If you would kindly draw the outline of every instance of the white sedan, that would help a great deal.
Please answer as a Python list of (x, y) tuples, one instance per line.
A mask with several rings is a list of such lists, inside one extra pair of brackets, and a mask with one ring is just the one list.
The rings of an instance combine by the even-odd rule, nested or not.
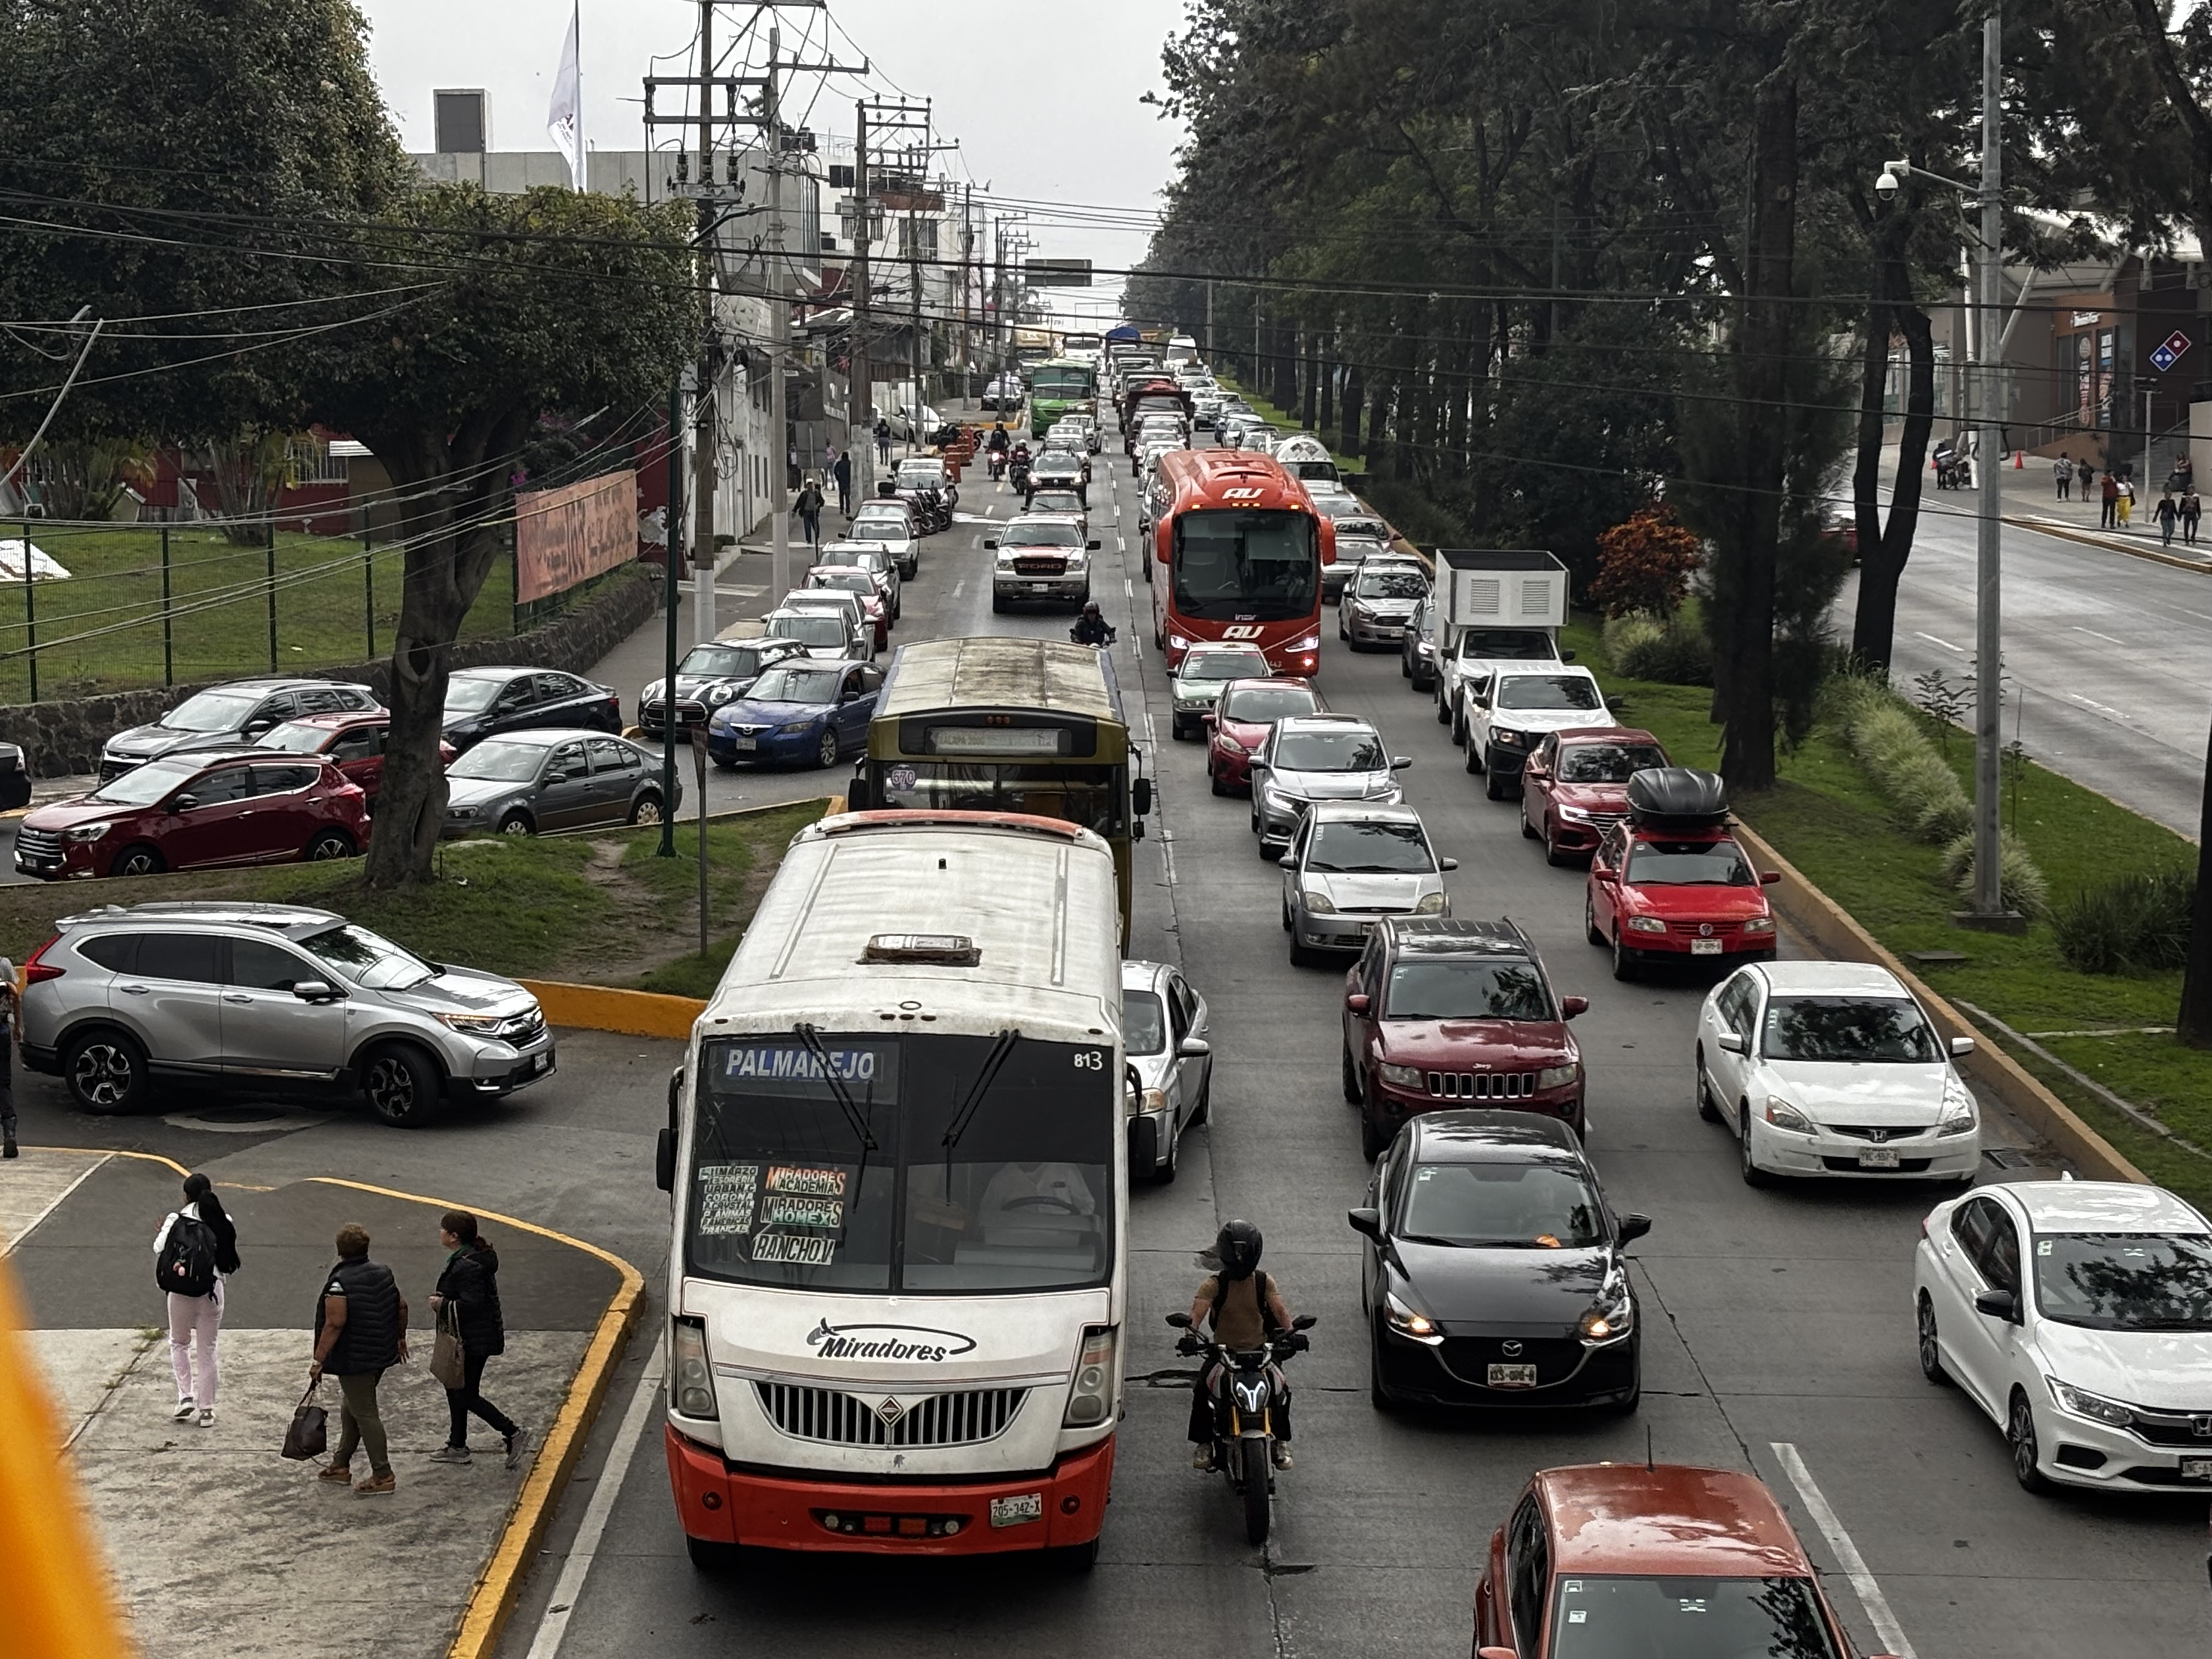
[(1175, 1180), (1179, 1164), (1179, 1139), (1184, 1127), (1209, 1121), (1212, 1060), (1209, 1007), (1175, 967), (1153, 962), (1125, 960), (1122, 968), (1125, 1046), (1135, 1086), (1127, 1109), (1131, 1176), (1165, 1184)]
[(1729, 1121), (1737, 1134), (1743, 1179), (1762, 1186), (1774, 1175), (1972, 1181), (1979, 1164), (1980, 1124), (1975, 1101), (1951, 1065), (1951, 1056), (1972, 1052), (1972, 1037), (1942, 1042), (1918, 1004), (1890, 971), (1870, 963), (1788, 961), (1747, 965), (1721, 982), (1705, 999), (1698, 1018), (1695, 1055), (1697, 1104), (1707, 1121)]
[(1954, 1382), (2003, 1431), (2016, 1480), (2032, 1492), (2058, 1484), (2154, 1493), (2212, 1490), (2212, 1225), (2190, 1205), (2159, 1188), (2118, 1182), (2047, 1181), (1991, 1185), (1938, 1206), (1923, 1222), (1914, 1267), (1919, 1364), (1931, 1382)]

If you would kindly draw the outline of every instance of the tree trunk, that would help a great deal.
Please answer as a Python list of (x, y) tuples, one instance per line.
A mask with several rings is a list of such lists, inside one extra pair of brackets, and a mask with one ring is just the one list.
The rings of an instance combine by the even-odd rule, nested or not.
[(1337, 367), (1333, 356), (1336, 345), (1332, 334), (1323, 339), (1318, 368), (1318, 416), (1314, 428), (1317, 433), (1326, 433), (1335, 424), (1335, 380)]
[(1365, 386), (1363, 371), (1356, 362), (1349, 366), (1341, 397), (1339, 453), (1347, 458), (1356, 458), (1363, 453), (1361, 426), (1365, 395)]
[(1316, 410), (1322, 368), (1319, 332), (1310, 328), (1304, 334), (1304, 380), (1302, 404), (1300, 412), (1302, 428), (1308, 431), (1316, 430)]
[[(1868, 540), (1862, 515), (1859, 543), (1861, 566), (1853, 628), (1852, 654), (1863, 663), (1887, 670), (1892, 663), (1898, 591), (1917, 531), (1918, 508), (1926, 478), (1926, 459), (1934, 419), (1935, 369), (1931, 323), (1925, 311), (1906, 301), (1891, 307), (1908, 349), (1908, 378), (1905, 415), (1889, 513), (1877, 539)], [(1905, 283), (1901, 260), (1895, 273), (1899, 283)]]

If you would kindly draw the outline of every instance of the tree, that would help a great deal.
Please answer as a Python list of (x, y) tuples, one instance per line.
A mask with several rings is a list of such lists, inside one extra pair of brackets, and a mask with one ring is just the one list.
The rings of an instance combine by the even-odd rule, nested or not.
[(507, 539), (517, 466), (542, 421), (602, 410), (657, 409), (692, 346), (697, 313), (687, 242), (690, 210), (546, 188), (501, 198), (470, 185), (433, 185), (414, 191), (382, 227), (352, 236), (343, 268), (357, 283), (398, 265), (444, 272), (441, 287), (379, 329), (331, 334), (306, 368), (304, 415), (367, 443), (410, 502), (401, 607), (392, 658), (392, 734), (365, 878), (372, 886), (398, 887), (428, 877), (447, 798), (437, 748), (453, 641)]
[(1598, 536), (1599, 568), (1585, 595), (1610, 617), (1638, 612), (1670, 617), (1686, 595), (1689, 580), (1700, 563), (1701, 548), (1698, 537), (1679, 523), (1671, 509), (1662, 504), (1648, 505)]

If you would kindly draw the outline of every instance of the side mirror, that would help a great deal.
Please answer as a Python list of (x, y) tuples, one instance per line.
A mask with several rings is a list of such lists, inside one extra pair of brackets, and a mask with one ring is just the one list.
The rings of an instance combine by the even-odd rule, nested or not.
[(274, 721), (264, 718), (258, 718), (247, 722), (241, 729), (242, 735), (249, 738), (254, 738), (264, 734), (273, 727)]
[(1448, 872), (1458, 869), (1460, 861), (1454, 858), (1446, 857), (1437, 860), (1438, 871)]
[(1248, 771), (1254, 774), (1265, 770), (1270, 769), (1267, 763), (1255, 757), (1248, 762)]
[(1949, 1040), (1949, 1053), (1954, 1056), (1962, 1056), (1974, 1052), (1977, 1040), (1972, 1036), (1954, 1036)]
[(1345, 1006), (1348, 1012), (1359, 1015), (1365, 1015), (1370, 1006), (1370, 996), (1364, 992), (1354, 992), (1347, 994), (1345, 1000)]
[(999, 544), (996, 538), (987, 538), (983, 544), (984, 550), (995, 550)]
[(672, 1191), (676, 1168), (677, 1141), (674, 1129), (663, 1126), (657, 1133), (655, 1166), (656, 1184), (662, 1191)]
[(1101, 549), (1102, 544), (1099, 539), (1093, 538), (1086, 541), (1086, 550), (1090, 551), (1096, 551)]
[(1394, 771), (1407, 769), (1413, 764), (1413, 757), (1392, 757), (1390, 769)]
[(1616, 873), (1610, 866), (1593, 862), (1589, 872), (1592, 878), (1601, 883), (1612, 884), (1617, 879)]
[(1191, 1316), (1186, 1312), (1178, 1311), (1164, 1315), (1164, 1322), (1171, 1328), (1188, 1329), (1192, 1324)]
[(1587, 1011), (1589, 1006), (1588, 998), (1581, 995), (1565, 995), (1560, 1000), (1561, 1012), (1565, 1019), (1573, 1019)]
[(1152, 782), (1150, 778), (1139, 778), (1133, 781), (1132, 787), (1132, 807), (1137, 817), (1149, 816), (1154, 805)]
[(1212, 711), (1209, 711), (1200, 716), (1200, 724), (1209, 728), (1218, 728), (1219, 721), (1218, 714)]
[(1781, 882), (1782, 877), (1780, 871), (1767, 871), (1760, 872), (1760, 884), (1774, 884)]
[(1747, 1053), (1747, 1045), (1745, 1037), (1737, 1032), (1729, 1031), (1719, 1034), (1717, 1040), (1718, 1047), (1727, 1052), (1741, 1054)]
[(1187, 1036), (1179, 1042), (1178, 1057), (1193, 1059), (1206, 1057), (1211, 1052), (1211, 1043), (1203, 1038), (1194, 1036)]
[(1564, 650), (1559, 654), (1559, 659), (1562, 662), (1571, 663), (1577, 659), (1577, 652), (1572, 649)]
[(170, 807), (173, 811), (182, 811), (195, 809), (200, 805), (199, 798), (186, 792), (172, 798)]
[(1978, 1312), (2015, 1323), (2022, 1322), (2020, 1297), (2015, 1292), (2000, 1290), (1978, 1291), (1974, 1298), (1974, 1304)]
[(1379, 1211), (1372, 1207), (1360, 1207), (1349, 1210), (1346, 1214), (1347, 1223), (1352, 1230), (1365, 1237), (1380, 1241), (1381, 1234)]
[(1314, 1328), (1318, 1322), (1317, 1316), (1310, 1315), (1296, 1316), (1292, 1322), (1292, 1330), (1297, 1331), (1304, 1331)]
[(337, 994), (334, 988), (325, 981), (311, 979), (295, 981), (292, 988), (292, 995), (303, 1001), (313, 1002), (334, 1000)]
[(1617, 1243), (1625, 1245), (1650, 1233), (1653, 1224), (1650, 1217), (1639, 1213), (1632, 1213), (1620, 1218), (1618, 1225)]
[(541, 781), (547, 786), (566, 782), (569, 775), (565, 771), (556, 769), (545, 774)]

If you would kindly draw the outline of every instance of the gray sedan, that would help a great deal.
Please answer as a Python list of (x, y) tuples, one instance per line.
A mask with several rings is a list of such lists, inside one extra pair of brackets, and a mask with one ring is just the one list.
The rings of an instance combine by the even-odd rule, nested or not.
[[(659, 754), (628, 739), (578, 728), (516, 732), (485, 740), (460, 757), (447, 771), (449, 798), (443, 834), (448, 837), (487, 831), (514, 835), (608, 824), (658, 823), (665, 809)], [(673, 805), (680, 809), (683, 789), (678, 777)]]
[(1179, 1137), (1184, 1127), (1209, 1119), (1211, 1078), (1210, 1010), (1175, 967), (1149, 961), (1125, 961), (1122, 965), (1125, 1046), (1129, 1068), (1135, 1074), (1136, 1091), (1128, 1106), (1129, 1166), (1133, 1177), (1146, 1177), (1164, 1184), (1175, 1180), (1179, 1163)]

